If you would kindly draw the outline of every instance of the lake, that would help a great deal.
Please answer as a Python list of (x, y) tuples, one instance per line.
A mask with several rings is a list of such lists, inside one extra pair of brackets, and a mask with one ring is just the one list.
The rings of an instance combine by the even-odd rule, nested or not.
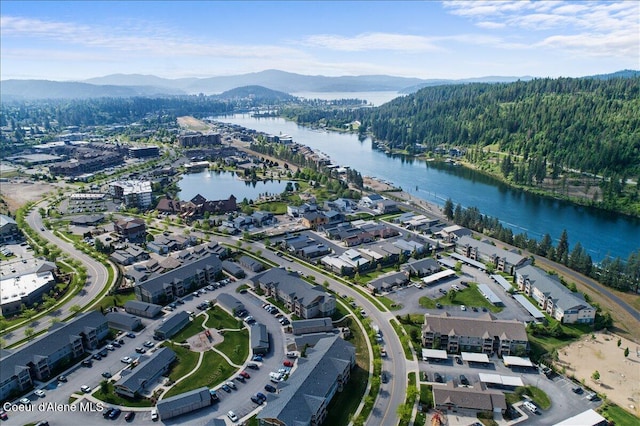
[(201, 172), (186, 174), (182, 175), (178, 183), (180, 190), (178, 194), (181, 200), (190, 200), (199, 193), (208, 200), (213, 200), (228, 199), (230, 195), (234, 195), (239, 203), (245, 198), (249, 200), (256, 200), (262, 194), (281, 194), (285, 189), (288, 181), (282, 180), (249, 182), (242, 180), (233, 173), (227, 172), (217, 172), (206, 170)]
[[(508, 187), (496, 180), (471, 170), (464, 168), (388, 155), (372, 148), (371, 140), (359, 141), (357, 135), (329, 132), (306, 128), (280, 118), (266, 117), (254, 118), (247, 114), (238, 114), (233, 116), (217, 117), (219, 121), (235, 124), (269, 134), (283, 133), (292, 136), (294, 141), (305, 145), (330, 156), (333, 162), (352, 167), (364, 175), (372, 176), (391, 182), (418, 197), (442, 206), (448, 198), (464, 207), (477, 207), (483, 214), (498, 218), (505, 225), (513, 229), (514, 233), (526, 232), (530, 236), (539, 240), (547, 232), (557, 242), (564, 228), (568, 232), (570, 247), (579, 241), (588, 251), (595, 262), (602, 260), (608, 253), (612, 256), (626, 259), (630, 252), (640, 249), (640, 220), (623, 215), (575, 205), (570, 203), (534, 195)], [(349, 96), (347, 92), (340, 96)]]

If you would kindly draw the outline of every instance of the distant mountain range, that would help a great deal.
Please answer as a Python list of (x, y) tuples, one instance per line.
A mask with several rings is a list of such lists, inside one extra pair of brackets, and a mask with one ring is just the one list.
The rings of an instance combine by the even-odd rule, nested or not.
[[(240, 75), (198, 78), (167, 79), (151, 75), (129, 74), (117, 74), (94, 78), (79, 82), (63, 82), (43, 80), (5, 80), (1, 82), (2, 100), (21, 99), (59, 99), (109, 97), (131, 97), (135, 96), (156, 97), (195, 94), (213, 95), (234, 89), (251, 86), (258, 86), (285, 93), (310, 92), (350, 92), (395, 91), (407, 94), (428, 86), (482, 82), (510, 82), (520, 80), (532, 80), (532, 76), (504, 77), (495, 76), (457, 80), (409, 78), (381, 75), (347, 76), (335, 77), (303, 75), (276, 70), (267, 70), (260, 72)], [(593, 78), (627, 77), (637, 75), (640, 71), (624, 70), (612, 74), (598, 75)]]

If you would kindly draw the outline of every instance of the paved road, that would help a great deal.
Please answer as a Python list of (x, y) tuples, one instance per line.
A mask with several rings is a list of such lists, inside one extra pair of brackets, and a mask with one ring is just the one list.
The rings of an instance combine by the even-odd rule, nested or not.
[[(46, 230), (42, 231), (43, 227), (43, 222), (36, 206), (29, 214), (26, 218), (27, 224), (42, 237), (68, 254), (73, 258), (80, 261), (87, 268), (88, 278), (86, 285), (77, 295), (70, 299), (62, 306), (53, 312), (19, 328), (13, 330), (2, 336), (8, 346), (25, 338), (24, 331), (29, 325), (37, 332), (48, 329), (51, 325), (51, 319), (55, 318), (62, 319), (71, 314), (70, 307), (74, 305), (84, 306), (93, 300), (102, 290), (107, 285), (108, 277), (108, 272), (106, 267), (102, 264), (86, 254), (74, 248), (73, 244), (66, 241), (56, 236), (50, 231)], [(46, 209), (46, 204), (41, 206)]]

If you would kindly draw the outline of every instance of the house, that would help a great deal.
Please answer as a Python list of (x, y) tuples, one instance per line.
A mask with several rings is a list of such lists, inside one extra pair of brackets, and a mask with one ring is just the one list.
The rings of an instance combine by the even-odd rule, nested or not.
[(297, 368), (294, 374), (280, 386), (278, 393), (257, 416), (259, 426), (308, 425), (321, 425), (327, 417), (327, 408), (336, 393), (341, 392), (350, 378), (351, 371), (355, 365), (355, 347), (338, 336), (334, 336), (321, 339), (311, 348), (306, 351), (306, 358), (299, 358), (297, 362)]
[(254, 226), (260, 227), (272, 224), (274, 220), (274, 216), (273, 213), (262, 211), (255, 211), (251, 216), (252, 221)]
[(123, 249), (116, 250), (110, 255), (110, 259), (117, 263), (125, 266), (130, 265), (136, 262), (149, 259), (149, 254), (140, 247), (132, 244), (127, 247)]
[(433, 391), (434, 407), (438, 410), (445, 412), (455, 412), (465, 410), (470, 410), (488, 412), (501, 415), (507, 408), (506, 399), (504, 393), (496, 391), (489, 390), (481, 383), (476, 383), (472, 386), (458, 387), (452, 380), (443, 385), (433, 386)]
[(308, 228), (314, 229), (318, 229), (318, 227), (326, 225), (328, 223), (328, 219), (322, 212), (314, 211), (306, 213), (302, 216), (302, 225)]
[(213, 401), (209, 390), (206, 386), (186, 392), (158, 401), (156, 408), (159, 416), (162, 421), (206, 407), (211, 405)]
[(293, 206), (291, 205), (287, 206), (287, 215), (290, 217), (299, 217), (309, 212), (317, 211), (317, 205), (313, 203), (305, 203), (299, 206)]
[(222, 260), (222, 270), (226, 272), (234, 277), (239, 278), (241, 278), (245, 276), (245, 271), (236, 263), (228, 260), (224, 260), (223, 262)]
[(177, 357), (175, 353), (170, 348), (162, 347), (150, 356), (140, 362), (133, 370), (129, 370), (130, 373), (126, 375), (122, 374), (120, 379), (114, 385), (114, 390), (117, 394), (131, 398), (134, 398), (143, 394), (156, 383), (157, 379), (168, 372), (171, 364)]
[(124, 313), (120, 312), (110, 312), (105, 315), (107, 320), (109, 328), (126, 331), (132, 331), (138, 329), (142, 327), (142, 323), (140, 318), (134, 315)]
[(147, 318), (154, 318), (159, 315), (162, 311), (162, 306), (155, 304), (134, 300), (130, 300), (124, 303), (124, 308), (127, 313)]
[(0, 214), (0, 242), (4, 242), (13, 240), (18, 238), (20, 234), (19, 229), (15, 220), (8, 216)]
[(580, 293), (573, 293), (560, 282), (557, 276), (551, 275), (531, 264), (516, 270), (516, 284), (520, 290), (537, 302), (538, 307), (562, 323), (581, 323), (592, 324), (595, 319), (596, 309), (585, 301)]
[(269, 334), (265, 325), (258, 323), (254, 323), (251, 327), (250, 331), (251, 339), (251, 350), (254, 355), (263, 355), (269, 352), (270, 344), (269, 338)]
[(302, 320), (295, 320), (291, 322), (291, 327), (293, 335), (298, 335), (314, 333), (329, 332), (333, 331), (334, 327), (331, 318), (325, 317), (317, 318)]
[(185, 311), (179, 311), (164, 321), (159, 327), (154, 330), (154, 335), (161, 339), (169, 339), (179, 332), (190, 323), (190, 315)]
[(203, 257), (192, 262), (185, 264), (165, 273), (142, 282), (138, 284), (134, 287), (134, 291), (138, 300), (145, 302), (163, 305), (173, 300), (177, 297), (181, 297), (196, 289), (203, 287), (216, 280), (222, 269), (220, 260), (217, 255), (209, 253)]
[(475, 318), (452, 317), (447, 313), (440, 315), (425, 315), (425, 322), (422, 328), (422, 343), (425, 348), (443, 349), (450, 353), (469, 352), (479, 352), (491, 355), (496, 354), (500, 356), (519, 354), (528, 354), (530, 348), (525, 327), (523, 323), (513, 320), (499, 320), (489, 313)]
[(375, 203), (375, 211), (381, 214), (385, 214), (392, 213), (400, 211), (398, 204), (395, 200), (384, 199)]
[(500, 248), (487, 241), (480, 241), (476, 240), (470, 236), (465, 235), (458, 238), (456, 244), (456, 252), (473, 260), (481, 261), (494, 266), (496, 270), (513, 275), (516, 269), (526, 265), (530, 263), (530, 259), (522, 255), (515, 251), (511, 251)]
[(327, 225), (337, 224), (343, 222), (345, 218), (343, 214), (339, 211), (335, 210), (330, 210), (326, 212), (324, 212), (324, 214), (327, 218)]
[(373, 193), (375, 194), (372, 194), (366, 195), (362, 197), (359, 204), (365, 207), (374, 209), (378, 202), (383, 201), (383, 197), (378, 194)]
[(91, 311), (80, 315), (70, 322), (54, 324), (46, 334), (14, 350), (0, 350), (0, 400), (6, 400), (16, 394), (25, 392), (33, 387), (36, 381), (43, 382), (50, 380), (59, 371), (63, 370), (79, 360), (87, 353), (97, 348), (108, 336), (109, 330), (106, 318), (99, 311)]
[(421, 278), (427, 276), (431, 275), (439, 271), (440, 271), (440, 265), (435, 259), (431, 258), (425, 258), (419, 260), (411, 259), (405, 264), (401, 265), (401, 270), (408, 272), (412, 276)]
[(466, 228), (462, 227), (458, 225), (454, 225), (443, 228), (440, 232), (441, 235), (446, 242), (454, 242), (460, 238), (464, 236), (472, 236), (472, 231)]
[(146, 226), (144, 220), (138, 218), (134, 218), (128, 217), (129, 218), (124, 218), (114, 221), (114, 231), (121, 237), (125, 240), (131, 242), (135, 242), (144, 241), (146, 236)]
[(264, 291), (266, 297), (271, 296), (284, 303), (287, 309), (301, 318), (307, 319), (322, 316), (330, 316), (334, 313), (336, 306), (335, 297), (325, 291), (323, 287), (319, 285), (311, 285), (299, 277), (297, 273), (289, 272), (282, 268), (273, 268), (258, 275), (253, 278), (254, 285)]
[(217, 296), (216, 302), (223, 308), (233, 315), (239, 311), (245, 310), (245, 305), (233, 296), (229, 294), (225, 293), (219, 293)]
[(309, 259), (314, 259), (318, 257), (326, 255), (331, 253), (331, 249), (323, 244), (315, 244), (304, 247), (298, 251), (298, 254), (303, 257)]
[(404, 272), (393, 272), (370, 282), (367, 285), (367, 287), (371, 293), (376, 294), (376, 293), (387, 292), (391, 290), (396, 287), (404, 286), (409, 280), (408, 273)]
[(410, 256), (415, 252), (419, 254), (423, 253), (427, 250), (428, 246), (425, 242), (419, 241), (399, 239), (393, 242), (392, 244), (401, 250), (405, 255)]

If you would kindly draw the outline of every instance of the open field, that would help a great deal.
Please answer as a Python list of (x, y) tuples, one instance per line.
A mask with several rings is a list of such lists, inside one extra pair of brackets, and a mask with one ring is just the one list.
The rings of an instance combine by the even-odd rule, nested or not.
[(0, 193), (7, 205), (10, 212), (13, 213), (22, 206), (31, 201), (36, 201), (42, 198), (45, 194), (56, 191), (58, 187), (48, 183), (40, 182), (31, 183), (31, 182), (20, 183), (8, 182), (3, 182), (0, 186)]
[[(628, 339), (612, 334), (596, 333), (594, 338), (590, 335), (586, 335), (581, 339), (559, 350), (559, 359), (557, 365), (566, 369), (567, 376), (572, 376), (600, 394), (605, 394), (608, 399), (636, 416), (640, 416), (640, 358), (637, 354), (639, 346)], [(600, 379), (596, 381), (591, 376), (597, 370), (600, 374)], [(625, 358), (624, 351), (629, 347), (629, 355)], [(619, 338), (621, 342), (618, 347)]]

